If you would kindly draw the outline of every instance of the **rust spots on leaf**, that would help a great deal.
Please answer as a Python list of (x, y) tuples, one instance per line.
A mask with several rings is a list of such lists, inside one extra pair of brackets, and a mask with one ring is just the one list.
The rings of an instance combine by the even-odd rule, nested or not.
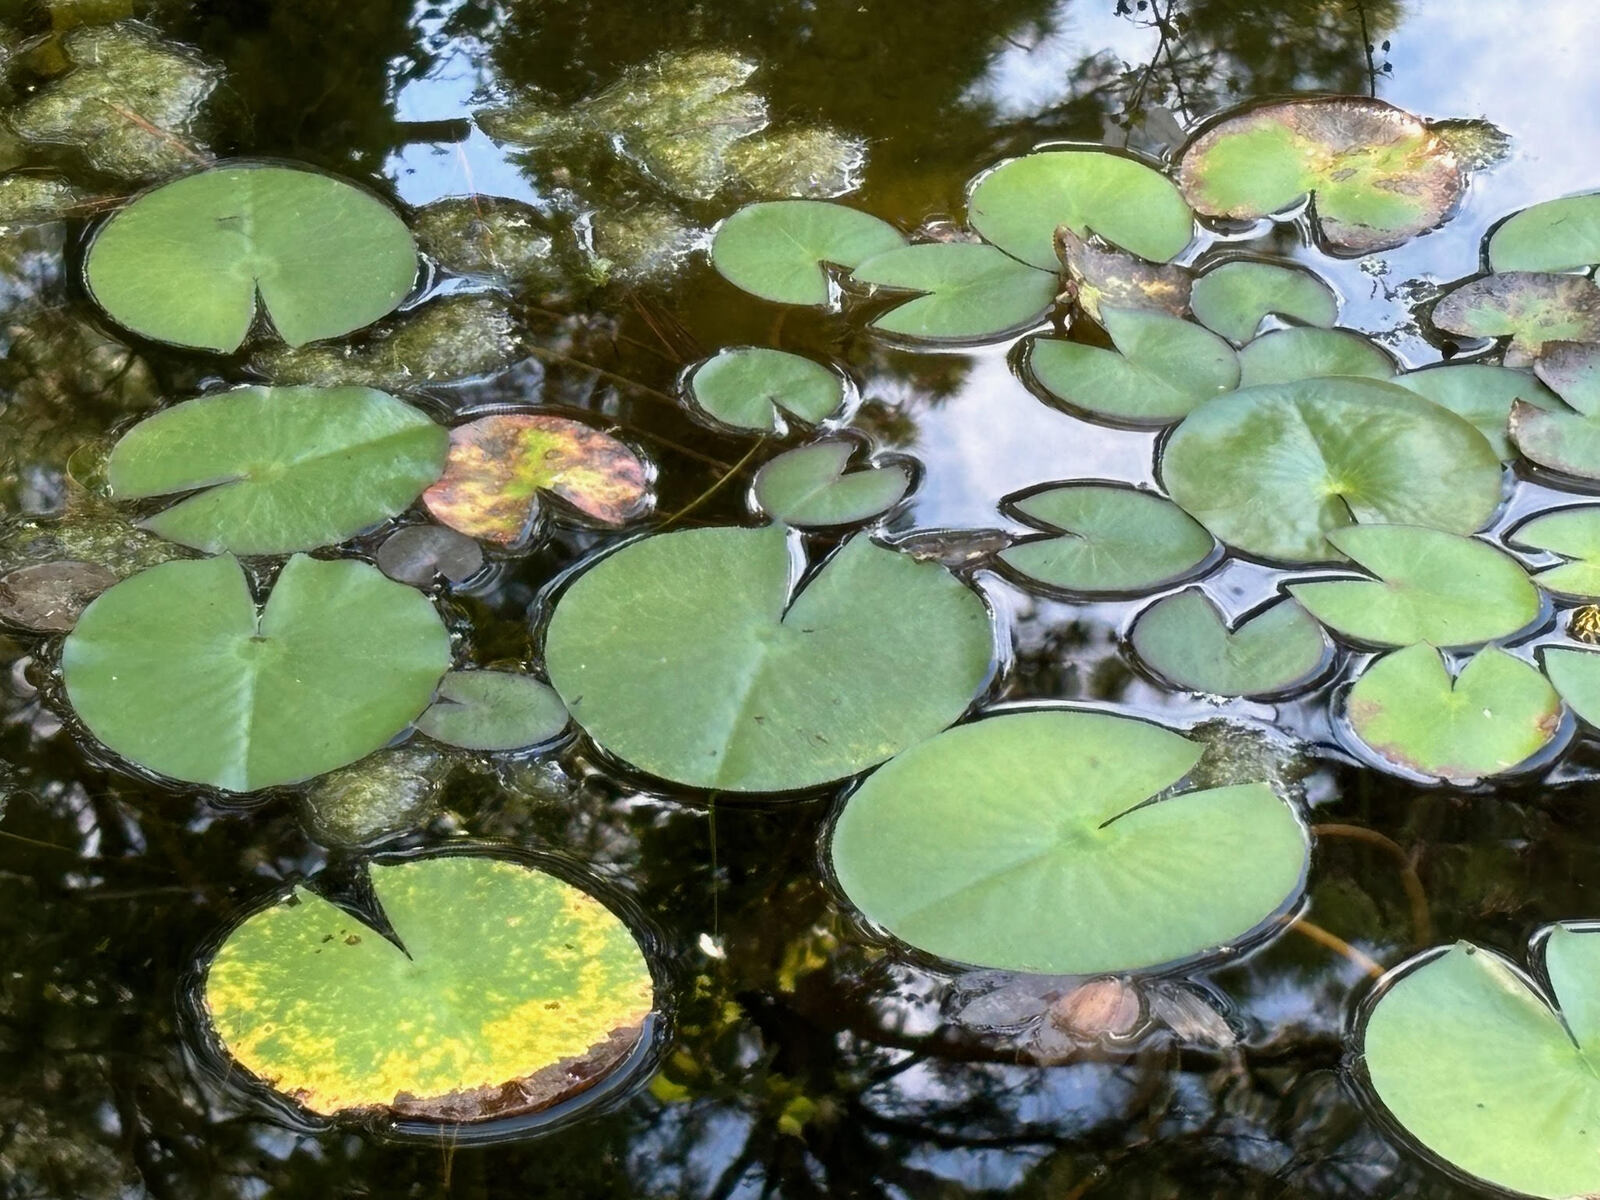
[(1097, 236), (1081, 237), (1066, 225), (1060, 225), (1055, 232), (1055, 248), (1063, 266), (1068, 293), (1091, 319), (1099, 322), (1101, 307), (1163, 312), (1180, 317), (1188, 315), (1193, 274), (1180, 265), (1154, 263), (1117, 248)]

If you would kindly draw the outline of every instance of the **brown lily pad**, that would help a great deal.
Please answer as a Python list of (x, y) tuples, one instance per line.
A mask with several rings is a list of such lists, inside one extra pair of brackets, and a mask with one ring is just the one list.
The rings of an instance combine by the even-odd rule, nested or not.
[(25, 566), (0, 577), (0, 621), (22, 628), (47, 633), (62, 633), (71, 631), (86, 606), (100, 594), (118, 582), (118, 576), (100, 564), (81, 561), (59, 561)]
[(1573, 275), (1512, 271), (1476, 278), (1450, 291), (1436, 303), (1431, 316), (1433, 325), (1446, 332), (1468, 337), (1495, 338), (1510, 337), (1503, 362), (1507, 367), (1529, 366), (1547, 343), (1558, 342), (1600, 342), (1600, 288), (1592, 279)]
[(1158, 311), (1180, 317), (1188, 315), (1193, 273), (1181, 265), (1151, 262), (1116, 247), (1096, 235), (1081, 237), (1065, 224), (1056, 229), (1055, 246), (1064, 268), (1066, 290), (1089, 318), (1099, 322), (1101, 307)]

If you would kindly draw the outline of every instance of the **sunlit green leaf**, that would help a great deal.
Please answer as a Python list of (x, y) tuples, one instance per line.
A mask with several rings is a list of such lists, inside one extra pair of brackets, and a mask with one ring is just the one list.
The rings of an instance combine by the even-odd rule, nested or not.
[(1239, 346), (1254, 338), (1263, 320), (1269, 315), (1293, 319), (1306, 325), (1325, 328), (1335, 325), (1339, 310), (1338, 298), (1330, 287), (1317, 276), (1300, 268), (1251, 260), (1237, 260), (1220, 263), (1195, 279), (1190, 301), (1197, 321)]
[(1559, 555), (1568, 561), (1534, 572), (1533, 581), (1548, 592), (1561, 597), (1585, 601), (1600, 599), (1600, 506), (1583, 506), (1547, 512), (1517, 527), (1511, 536), (1512, 544)]
[(907, 240), (897, 229), (878, 218), (843, 205), (811, 200), (786, 200), (752, 204), (731, 215), (717, 230), (710, 255), (717, 270), (732, 283), (757, 297), (781, 303), (816, 306), (829, 304), (834, 294), (824, 263), (852, 270), (870, 258), (904, 246)]
[(1239, 351), (1240, 387), (1252, 387), (1326, 376), (1358, 376), (1388, 380), (1398, 372), (1397, 364), (1389, 354), (1362, 336), (1347, 330), (1311, 328), (1289, 328), (1270, 332), (1253, 340)]
[(832, 439), (790, 450), (766, 463), (755, 475), (752, 494), (760, 510), (776, 520), (797, 527), (832, 527), (864, 522), (881, 516), (903, 500), (913, 482), (910, 465), (903, 461), (871, 463), (854, 470), (847, 469), (856, 448), (848, 439)]
[(1564, 647), (1547, 647), (1542, 653), (1542, 664), (1547, 675), (1560, 696), (1585, 723), (1600, 729), (1600, 652)]
[(804, 356), (762, 347), (733, 347), (724, 349), (695, 368), (688, 378), (687, 390), (696, 407), (719, 424), (735, 428), (771, 432), (783, 430), (788, 416), (813, 425), (833, 415), (845, 399), (844, 381), (835, 370)]
[(943, 341), (973, 341), (991, 339), (1035, 323), (1049, 308), (1059, 287), (1056, 275), (1029, 266), (987, 245), (955, 242), (934, 242), (902, 247), (871, 257), (853, 270), (852, 281), (891, 292), (922, 293), (872, 320), (872, 328), (916, 340)]
[(1559, 272), (1600, 263), (1600, 192), (1557, 199), (1536, 204), (1516, 214), (1497, 228), (1489, 240), (1488, 255), (1491, 269), (1497, 272), (1520, 271)]
[(1526, 371), (1469, 362), (1465, 364), (1442, 364), (1398, 375), (1392, 381), (1465, 418), (1481, 432), (1504, 462), (1516, 457), (1508, 436), (1508, 422), (1513, 402), (1519, 399), (1541, 409), (1560, 410), (1560, 401), (1552, 392)]
[(1229, 629), (1215, 604), (1197, 587), (1158, 600), (1139, 615), (1129, 635), (1138, 658), (1155, 673), (1176, 686), (1212, 695), (1231, 696), (1277, 695), (1294, 690), (1319, 674), (1330, 658), (1331, 648), (1318, 622), (1293, 600), (1278, 600)]

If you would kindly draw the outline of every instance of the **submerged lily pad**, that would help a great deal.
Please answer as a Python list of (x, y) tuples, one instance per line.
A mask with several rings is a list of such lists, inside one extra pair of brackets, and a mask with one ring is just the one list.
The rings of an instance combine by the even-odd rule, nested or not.
[(1021, 492), (1002, 501), (1002, 510), (1036, 528), (1049, 531), (1049, 536), (1027, 539), (999, 552), (997, 559), (1028, 583), (1070, 595), (1113, 595), (1150, 592), (1192, 575), (1211, 562), (1216, 548), (1210, 535), (1170, 500), (1129, 485), (1075, 482)]
[(321, 561), (295, 555), (283, 569), (264, 608), (259, 610), (244, 573), (232, 556), (162, 564), (110, 588), (87, 608), (63, 647), (62, 664), (68, 699), (91, 733), (115, 753), (164, 776), (238, 792), (297, 782), (359, 759), (407, 727), (425, 708), (450, 659), (449, 636), (434, 609), (419, 592), (386, 579), (373, 567), (354, 561)]
[(303, 886), (248, 917), (231, 932), (208, 964), (203, 993), (206, 1018), (223, 1050), (250, 1074), (312, 1112), (459, 1122), (534, 1112), (582, 1093), (618, 1067), (638, 1044), (655, 1001), (649, 966), (628, 927), (595, 897), (543, 870), (480, 855), (457, 855), (372, 865), (371, 891), (395, 940)]
[(785, 417), (792, 417), (807, 424), (816, 424), (834, 414), (845, 400), (845, 385), (841, 375), (823, 364), (797, 354), (761, 347), (729, 347), (694, 368), (687, 381), (687, 392), (698, 408), (720, 424), (734, 428), (775, 432), (785, 431)]
[(746, 206), (724, 221), (715, 235), (711, 252), (713, 265), (728, 280), (748, 293), (779, 303), (820, 306), (833, 300), (833, 286), (823, 264), (854, 269), (872, 257), (906, 246), (906, 238), (891, 225), (867, 213), (838, 204), (806, 200), (768, 201)]
[(67, 632), (73, 627), (84, 609), (93, 599), (118, 582), (117, 574), (96, 562), (58, 561), (23, 566), (0, 576), (0, 622), (25, 629), (49, 633)]
[(991, 339), (1038, 322), (1053, 302), (1059, 282), (1054, 274), (1028, 266), (988, 245), (953, 242), (933, 242), (897, 248), (867, 259), (852, 272), (852, 282), (887, 291), (923, 293), (871, 320), (871, 327), (882, 332), (926, 341), (975, 341)]
[(909, 492), (914, 476), (908, 461), (871, 462), (855, 470), (846, 469), (857, 448), (849, 439), (830, 439), (788, 451), (765, 464), (756, 474), (751, 493), (759, 509), (776, 520), (795, 527), (835, 527), (874, 520), (895, 507)]
[(1251, 107), (1210, 125), (1183, 149), (1178, 164), (1178, 181), (1189, 204), (1202, 214), (1237, 219), (1253, 219), (1280, 214), (1311, 194), (1315, 229), (1328, 252), (1352, 257), (1392, 248), (1443, 223), (1453, 213), (1466, 188), (1466, 173), (1450, 144), (1416, 116), (1377, 99), (1341, 96), (1308, 98)]
[(1541, 659), (1546, 675), (1561, 697), (1586, 724), (1600, 729), (1600, 652), (1563, 647), (1548, 647), (1543, 650)]
[(1073, 975), (1136, 971), (1195, 959), (1249, 942), (1289, 909), (1301, 890), (1309, 856), (1309, 836), (1292, 808), (1263, 782), (1151, 798), (1180, 783), (1201, 758), (1202, 748), (1183, 736), (1142, 720), (1074, 709), (1000, 715), (955, 728), (907, 751), (874, 773), (845, 803), (832, 836), (831, 859), (843, 892), (867, 917), (917, 949), (955, 962), (1016, 971)]
[(432, 517), (456, 531), (496, 544), (511, 545), (524, 540), (541, 514), (540, 495), (550, 496), (584, 520), (607, 527), (619, 527), (648, 509), (652, 498), (647, 465), (627, 444), (578, 420), (541, 413), (500, 413), (479, 418), (453, 428), (449, 434), (449, 452), (441, 476), (422, 496)]
[(1454, 1169), (1515, 1193), (1557, 1200), (1600, 1193), (1600, 1084), (1592, 1066), (1600, 1045), (1593, 998), (1600, 971), (1600, 934), (1587, 925), (1559, 924), (1535, 935), (1532, 953), (1543, 962), (1549, 993), (1502, 955), (1464, 942), (1424, 953), (1384, 975), (1358, 1033), (1367, 1082), (1376, 1097), (1411, 1137)]
[(1394, 378), (1394, 382), (1465, 418), (1484, 435), (1501, 459), (1507, 461), (1515, 457), (1508, 435), (1508, 423), (1514, 401), (1520, 400), (1541, 409), (1556, 411), (1561, 408), (1560, 399), (1528, 372), (1504, 367), (1474, 363), (1438, 365), (1404, 373)]
[(989, 615), (980, 597), (939, 565), (915, 561), (859, 536), (846, 543), (796, 594), (789, 538), (780, 526), (757, 529), (712, 528), (658, 535), (629, 544), (584, 572), (560, 597), (546, 633), (545, 658), (552, 683), (576, 720), (600, 746), (646, 772), (688, 786), (740, 792), (775, 792), (811, 787), (848, 777), (941, 730), (963, 713), (989, 674), (994, 645)]
[(99, 228), (86, 253), (85, 278), (91, 295), (120, 325), (151, 339), (221, 352), (236, 350), (248, 335), (260, 308), (290, 347), (358, 330), (391, 312), (413, 288), (419, 264), (411, 234), (399, 217), (376, 196), (346, 181), (308, 169), (251, 163), (216, 167), (180, 179), (138, 197)]
[(434, 525), (412, 525), (398, 530), (385, 539), (374, 556), (378, 568), (389, 578), (418, 587), (429, 587), (441, 576), (454, 583), (464, 582), (483, 568), (484, 552), (475, 540), (453, 530)]
[(551, 687), (525, 673), (497, 670), (450, 671), (440, 683), (437, 698), (414, 722), (421, 732), (441, 742), (466, 749), (484, 751), (507, 751), (539, 745), (558, 737), (567, 725), (567, 711)]
[(1554, 595), (1568, 599), (1589, 601), (1600, 599), (1600, 505), (1557, 510), (1540, 515), (1518, 526), (1511, 535), (1511, 544), (1560, 555), (1566, 562), (1534, 572), (1533, 582)]
[(560, 293), (572, 286), (584, 270), (578, 241), (572, 231), (548, 219), (536, 207), (508, 197), (475, 194), (440, 198), (416, 210), (412, 227), (420, 249), (443, 266), (456, 273), (506, 280), (535, 293)]
[(1248, 389), (1208, 402), (1185, 419), (1168, 442), (1161, 460), (1161, 476), (1172, 498), (1226, 544), (1252, 556), (1284, 562), (1326, 562), (1341, 557), (1324, 534), (1352, 523), (1416, 524), (1458, 533), (1471, 533), (1486, 523), (1502, 499), (1500, 460), (1483, 436), (1463, 419), (1391, 383), (1359, 378), (1324, 378)]
[(1239, 621), (1231, 630), (1215, 604), (1197, 587), (1158, 600), (1138, 616), (1129, 635), (1133, 650), (1144, 664), (1162, 678), (1179, 687), (1217, 696), (1275, 696), (1294, 691), (1318, 676), (1329, 661), (1332, 649), (1318, 622), (1293, 600), (1278, 600)]
[(1362, 336), (1347, 330), (1312, 328), (1279, 329), (1258, 337), (1239, 351), (1240, 387), (1247, 388), (1328, 376), (1355, 376), (1388, 380), (1398, 372), (1398, 365), (1388, 353)]
[(1524, 271), (1543, 272), (1561, 272), (1600, 263), (1600, 192), (1542, 202), (1523, 210), (1501, 224), (1489, 239), (1487, 254), (1491, 269), (1496, 272)]
[(1312, 327), (1329, 328), (1338, 320), (1339, 305), (1337, 296), (1325, 282), (1312, 273), (1296, 267), (1252, 260), (1236, 260), (1221, 263), (1200, 275), (1194, 282), (1190, 300), (1196, 320), (1238, 346), (1254, 338), (1263, 320), (1269, 316), (1288, 318)]
[(1600, 340), (1600, 287), (1587, 277), (1525, 272), (1505, 272), (1472, 280), (1445, 294), (1432, 309), (1431, 320), (1437, 328), (1462, 336), (1484, 338), (1510, 338), (1504, 354), (1504, 366), (1516, 367), (1529, 365), (1546, 343), (1566, 341), (1589, 342)]
[(1388, 654), (1372, 664), (1349, 691), (1347, 716), (1358, 738), (1385, 760), (1407, 770), (1459, 784), (1513, 770), (1553, 740), (1561, 721), (1561, 699), (1539, 671), (1528, 663), (1492, 645), (1478, 652), (1453, 680), (1438, 650), (1421, 643)]
[(248, 387), (187, 401), (143, 421), (121, 438), (108, 461), (108, 477), (113, 496), (124, 501), (185, 493), (185, 498), (142, 522), (156, 534), (198, 549), (249, 555), (284, 553), (337, 543), (404, 510), (437, 477), (444, 465), (447, 434), (424, 414), (385, 393), (362, 388), (325, 389)]

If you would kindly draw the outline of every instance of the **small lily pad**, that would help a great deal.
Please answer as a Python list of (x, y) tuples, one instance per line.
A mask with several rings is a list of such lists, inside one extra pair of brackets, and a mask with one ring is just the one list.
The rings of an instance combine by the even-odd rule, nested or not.
[(1239, 357), (1223, 339), (1199, 326), (1166, 313), (1106, 308), (1101, 311), (1101, 321), (1118, 349), (1114, 351), (1058, 338), (1035, 338), (1028, 343), (1027, 367), (1042, 388), (1074, 409), (1094, 417), (1135, 426), (1156, 426), (1179, 420), (1204, 401), (1236, 387), (1240, 377)]
[(67, 632), (75, 625), (84, 608), (96, 597), (118, 582), (118, 575), (98, 563), (77, 561), (58, 561), (23, 566), (0, 576), (0, 621), (16, 627), (47, 633)]
[(1189, 314), (1192, 271), (1180, 265), (1152, 262), (1117, 248), (1098, 236), (1082, 237), (1063, 224), (1055, 232), (1056, 249), (1063, 269), (1068, 293), (1087, 316), (1099, 323), (1103, 308), (1164, 312), (1179, 317)]
[(1393, 381), (1468, 420), (1482, 433), (1504, 462), (1516, 457), (1508, 436), (1508, 424), (1513, 402), (1521, 400), (1538, 408), (1559, 411), (1561, 403), (1551, 391), (1526, 371), (1491, 365), (1470, 363), (1437, 365), (1397, 375)]
[(566, 709), (551, 687), (529, 675), (512, 671), (490, 670), (459, 670), (448, 673), (440, 683), (435, 701), (416, 719), (416, 728), (436, 741), (471, 750), (484, 751), (518, 750), (548, 742), (562, 734), (568, 722)]
[(1534, 572), (1533, 582), (1552, 594), (1566, 599), (1586, 601), (1600, 600), (1600, 506), (1584, 506), (1557, 510), (1540, 515), (1518, 526), (1510, 536), (1513, 545), (1557, 554), (1568, 561)]
[(1482, 277), (1468, 282), (1445, 294), (1432, 309), (1431, 320), (1437, 328), (1460, 336), (1482, 338), (1509, 338), (1503, 364), (1509, 367), (1529, 366), (1546, 343), (1562, 341), (1590, 342), (1600, 340), (1600, 286), (1587, 277), (1514, 271)]
[(894, 227), (872, 215), (838, 204), (807, 200), (785, 200), (752, 204), (731, 215), (717, 230), (711, 249), (712, 264), (727, 280), (748, 293), (779, 303), (818, 306), (830, 304), (834, 297), (833, 286), (823, 264), (854, 269), (872, 257), (906, 246), (906, 238)]
[(1068, 595), (1086, 596), (1148, 593), (1193, 575), (1211, 563), (1217, 546), (1206, 530), (1165, 497), (1127, 485), (1075, 482), (1028, 490), (1002, 500), (1002, 511), (1038, 529), (1049, 531), (1047, 536), (1027, 539), (999, 552), (997, 559), (1027, 583)]
[(647, 510), (652, 499), (647, 465), (627, 444), (578, 420), (541, 413), (498, 413), (453, 427), (442, 476), (422, 495), (426, 508), (439, 523), (474, 538), (500, 545), (514, 545), (527, 538), (541, 514), (540, 496), (550, 496), (581, 519), (605, 527), (620, 527)]
[(687, 393), (699, 410), (719, 424), (736, 429), (769, 432), (786, 432), (785, 418), (792, 417), (806, 424), (817, 424), (835, 413), (845, 401), (845, 380), (828, 366), (803, 356), (767, 347), (728, 347), (693, 369), (687, 380)]
[(554, 875), (516, 862), (479, 855), (454, 855), (377, 864), (370, 868), (372, 894), (381, 909), (368, 923), (301, 886), (234, 927), (208, 964), (203, 991), (205, 1015), (223, 1051), (256, 1078), (315, 1114), (459, 1122), (532, 1113), (582, 1093), (615, 1070), (638, 1044), (655, 1003), (652, 977), (639, 945), (626, 925), (599, 900)]
[(1523, 210), (1502, 223), (1489, 238), (1487, 254), (1491, 269), (1496, 272), (1524, 271), (1543, 272), (1563, 272), (1600, 263), (1600, 192), (1542, 202)]
[(1546, 675), (1561, 697), (1584, 722), (1592, 727), (1600, 728), (1600, 652), (1553, 646), (1543, 649), (1541, 659)]
[(434, 525), (414, 525), (397, 530), (384, 540), (374, 556), (379, 569), (389, 578), (418, 587), (430, 587), (440, 576), (454, 583), (463, 582), (479, 572), (484, 565), (484, 553), (477, 541), (453, 530)]
[(1400, 768), (1453, 783), (1465, 783), (1517, 768), (1552, 741), (1561, 722), (1561, 699), (1539, 671), (1528, 663), (1492, 645), (1478, 652), (1453, 680), (1438, 650), (1421, 643), (1383, 656), (1369, 667), (1349, 692), (1347, 714), (1356, 736), (1383, 759)]
[(438, 475), (444, 465), (447, 434), (424, 414), (383, 392), (353, 387), (328, 389), (248, 387), (184, 402), (143, 421), (122, 437), (111, 454), (107, 472), (112, 494), (121, 501), (185, 494), (185, 498), (142, 522), (162, 537), (202, 550), (250, 555), (284, 553), (335, 544), (404, 510)]
[(1529, 626), (1540, 614), (1539, 594), (1517, 561), (1484, 541), (1421, 527), (1377, 524), (1330, 531), (1326, 540), (1378, 579), (1310, 582), (1289, 585), (1288, 590), (1313, 616), (1342, 636), (1359, 643), (1376, 646), (1406, 646), (1423, 642), (1442, 647), (1465, 647), (1508, 636)]
[(1239, 351), (1240, 388), (1253, 387), (1327, 376), (1355, 376), (1388, 380), (1398, 372), (1398, 365), (1388, 353), (1362, 336), (1347, 330), (1304, 327), (1276, 330), (1258, 337)]
[(1058, 263), (1054, 242), (1057, 227), (1065, 225), (1080, 237), (1097, 234), (1108, 242), (1150, 261), (1168, 262), (1184, 250), (1193, 235), (1193, 217), (1175, 186), (1164, 175), (1137, 159), (1094, 147), (1044, 150), (1004, 162), (975, 179), (968, 198), (968, 221), (986, 240), (1012, 256), (1043, 270), (1056, 270)]
[[(1585, 416), (1600, 417), (1600, 344), (1580, 341), (1552, 341), (1542, 345), (1533, 366), (1534, 374), (1569, 406)], [(1537, 402), (1530, 396), (1519, 396), (1526, 402)]]
[(908, 750), (874, 773), (846, 801), (834, 830), (830, 856), (842, 891), (867, 917), (915, 948), (953, 962), (1015, 971), (1074, 975), (1137, 971), (1198, 959), (1256, 939), (1292, 906), (1302, 887), (1309, 855), (1309, 835), (1292, 808), (1263, 782), (1163, 795), (1198, 763), (1203, 749), (1185, 737), (1145, 721), (1084, 710), (1056, 710), (996, 716), (958, 727)]
[(1600, 344), (1558, 341), (1544, 344), (1534, 365), (1535, 373), (1571, 406), (1570, 410), (1559, 404), (1537, 406), (1521, 397), (1511, 407), (1508, 423), (1509, 439), (1523, 456), (1540, 466), (1579, 479), (1600, 480)]
[(953, 242), (933, 242), (901, 247), (874, 256), (857, 266), (850, 277), (854, 283), (888, 291), (922, 293), (870, 321), (872, 329), (914, 340), (968, 342), (990, 340), (1036, 323), (1050, 308), (1058, 288), (1057, 275), (1028, 266), (988, 245)]
[(756, 506), (767, 515), (790, 526), (826, 528), (856, 524), (876, 519), (895, 507), (909, 493), (914, 474), (908, 461), (871, 462), (857, 470), (846, 470), (857, 448), (849, 439), (829, 439), (783, 453), (762, 466), (756, 475), (751, 490)]
[(1236, 345), (1242, 345), (1254, 338), (1263, 320), (1269, 316), (1288, 318), (1310, 327), (1331, 328), (1338, 319), (1339, 301), (1332, 288), (1314, 274), (1295, 267), (1251, 260), (1226, 261), (1204, 272), (1194, 282), (1190, 300), (1196, 320)]
[(391, 312), (413, 288), (419, 263), (411, 234), (399, 217), (376, 196), (344, 180), (308, 169), (263, 164), (238, 164), (210, 168), (144, 193), (99, 228), (85, 255), (85, 279), (92, 298), (120, 325), (151, 339), (220, 352), (237, 350), (249, 333), (260, 305), (280, 337), (291, 346), (358, 330)]
[(1277, 696), (1297, 690), (1321, 674), (1333, 651), (1318, 622), (1291, 599), (1275, 601), (1229, 628), (1217, 606), (1197, 587), (1158, 599), (1138, 616), (1129, 635), (1133, 651), (1150, 670), (1177, 687), (1217, 696)]

